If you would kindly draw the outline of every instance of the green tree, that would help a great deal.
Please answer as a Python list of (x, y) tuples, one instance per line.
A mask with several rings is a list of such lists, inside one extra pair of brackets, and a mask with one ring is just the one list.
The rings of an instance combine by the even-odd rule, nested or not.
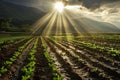
[(12, 19), (8, 19), (0, 18), (0, 30), (3, 31), (9, 31)]
[(5, 31), (8, 31), (10, 27), (10, 26), (9, 22), (2, 22), (1, 25), (1, 29)]

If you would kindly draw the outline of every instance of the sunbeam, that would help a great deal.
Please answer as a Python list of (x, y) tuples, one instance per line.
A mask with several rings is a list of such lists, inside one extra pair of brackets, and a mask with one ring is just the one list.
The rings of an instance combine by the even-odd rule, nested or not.
[(33, 30), (32, 34), (36, 34), (37, 32), (42, 26), (43, 25), (48, 21), (49, 21), (49, 20), (54, 13), (54, 11), (47, 13), (46, 15), (41, 18), (34, 24), (33, 25), (32, 31)]
[[(33, 31), (34, 29), (33, 34), (37, 33), (37, 34), (46, 36), (51, 35), (67, 35), (65, 36), (72, 35), (77, 35), (75, 34), (81, 35), (88, 34), (86, 35), (91, 35), (91, 33), (104, 32), (106, 32), (108, 27), (110, 27), (107, 25), (109, 24), (104, 22), (109, 22), (109, 18), (107, 21), (107, 16), (105, 16), (109, 13), (106, 11), (102, 11), (101, 13), (97, 11), (92, 11), (88, 9), (81, 5), (71, 5), (63, 6), (65, 5), (61, 2), (56, 2), (54, 6), (55, 9), (47, 14), (42, 18), (36, 22), (33, 26), (34, 26)], [(107, 28), (106, 25), (108, 26)], [(103, 28), (104, 26), (104, 30)]]
[(52, 31), (53, 26), (55, 26), (57, 14), (56, 10), (54, 13), (55, 14), (51, 16), (49, 21), (46, 26), (47, 27), (43, 30), (43, 34), (41, 35), (50, 35)]

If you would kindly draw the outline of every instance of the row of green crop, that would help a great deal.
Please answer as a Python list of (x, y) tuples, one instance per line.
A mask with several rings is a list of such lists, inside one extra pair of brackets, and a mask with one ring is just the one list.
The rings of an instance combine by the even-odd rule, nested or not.
[(21, 38), (15, 38), (10, 40), (6, 40), (1, 43), (0, 44), (0, 50), (4, 50), (7, 49), (13, 45), (19, 44), (19, 43), (24, 41), (28, 39), (30, 39), (30, 37), (25, 37), (27, 38), (23, 37), (19, 37)]
[(76, 38), (75, 40), (87, 42), (95, 44), (104, 46), (109, 47), (113, 48), (111, 47), (113, 47), (118, 49), (118, 47), (116, 47), (120, 45), (120, 39), (116, 40), (114, 39), (107, 39), (95, 38), (97, 39), (89, 38)]
[(99, 35), (101, 34), (95, 34), (97, 35), (85, 36), (76, 36), (76, 38), (88, 38), (99, 39), (103, 39), (116, 40), (120, 39), (120, 34), (116, 35), (118, 34), (112, 34), (106, 35), (108, 34), (103, 34)]
[(28, 56), (29, 63), (22, 68), (21, 70), (24, 75), (22, 76), (22, 80), (29, 80), (33, 74), (35, 70), (35, 63), (36, 65), (35, 59), (36, 61), (35, 55), (37, 46), (38, 38), (37, 38), (32, 49), (29, 53), (29, 58)]
[(119, 56), (120, 55), (120, 51), (118, 50), (113, 49), (113, 48), (106, 49), (105, 47), (94, 44), (88, 42), (80, 41), (73, 40), (74, 42), (82, 46), (84, 46), (92, 49), (96, 49), (102, 52), (107, 52), (107, 53), (112, 55), (113, 56)]
[[(69, 41), (73, 41), (78, 43), (78, 44), (92, 49), (96, 49), (102, 52), (107, 52), (107, 53), (112, 55), (113, 56), (119, 56), (120, 55), (120, 51), (113, 48), (108, 47), (104, 47), (100, 45), (95, 44), (95, 41), (94, 43), (88, 42), (81, 40), (80, 41), (76, 40), (72, 39), (74, 40), (70, 39), (69, 40)], [(50, 39), (55, 40), (55, 38), (50, 37)], [(67, 40), (65, 37), (63, 40)], [(117, 36), (119, 36), (118, 34)], [(110, 35), (109, 34), (109, 36), (110, 36)]]
[[(84, 60), (77, 55), (73, 53), (75, 52), (68, 51), (70, 50), (68, 49), (64, 46), (55, 40), (54, 39), (50, 39), (55, 42), (56, 46), (57, 45), (66, 51), (70, 52), (66, 54), (68, 54), (73, 57), (77, 60), (83, 64), (86, 63), (85, 60)], [(111, 80), (111, 77), (107, 76), (104, 71), (96, 67), (91, 68), (90, 66), (89, 68), (91, 73), (96, 73), (94, 74), (98, 73), (98, 75), (104, 78), (106, 77), (107, 78)], [(63, 42), (63, 44), (64, 44), (64, 43)]]
[(58, 73), (56, 68), (53, 62), (53, 61), (50, 56), (46, 49), (47, 47), (47, 46), (43, 39), (42, 40), (42, 45), (44, 48), (44, 54), (46, 58), (48, 61), (48, 65), (52, 68), (53, 80), (62, 80), (62, 78)]
[(25, 47), (33, 40), (31, 38), (29, 41), (22, 46), (21, 45), (18, 49), (18, 52), (17, 50), (9, 60), (5, 61), (1, 69), (0, 70), (0, 77), (5, 73), (9, 70), (8, 69), (18, 57), (22, 52)]
[(0, 38), (0, 44), (6, 42), (13, 42), (17, 40), (25, 38), (30, 36), (17, 36), (15, 37), (10, 37)]

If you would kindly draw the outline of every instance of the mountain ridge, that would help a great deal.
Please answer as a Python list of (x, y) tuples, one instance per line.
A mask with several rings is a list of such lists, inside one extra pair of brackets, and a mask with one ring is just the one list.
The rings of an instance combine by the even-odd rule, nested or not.
[(42, 17), (45, 13), (41, 11), (38, 9), (31, 7), (23, 6), (11, 3), (3, 1), (0, 1), (0, 17), (8, 18), (12, 18), (14, 20), (20, 22), (18, 21), (24, 22), (25, 21), (31, 23), (35, 22), (37, 20)]

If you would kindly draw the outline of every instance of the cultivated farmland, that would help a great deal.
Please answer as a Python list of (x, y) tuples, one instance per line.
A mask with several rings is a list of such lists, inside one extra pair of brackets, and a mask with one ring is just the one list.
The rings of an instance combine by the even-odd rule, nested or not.
[(120, 35), (104, 35), (100, 34), (102, 35), (82, 36), (48, 36), (44, 37), (40, 36), (29, 37), (13, 38), (6, 40), (5, 41), (1, 39), (0, 48), (0, 80), (119, 80), (120, 78)]

